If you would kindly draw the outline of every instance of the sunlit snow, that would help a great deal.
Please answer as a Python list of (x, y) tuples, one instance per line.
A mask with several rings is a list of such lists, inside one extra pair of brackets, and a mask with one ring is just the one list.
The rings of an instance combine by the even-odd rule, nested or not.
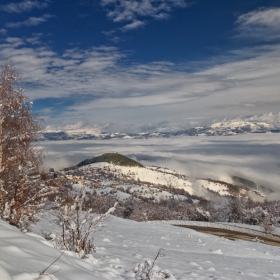
[[(280, 279), (279, 269), (280, 261), (280, 248), (254, 242), (238, 241), (232, 241), (222, 238), (197, 232), (190, 229), (175, 227), (170, 225), (143, 223), (111, 217), (107, 222), (102, 231), (96, 233), (95, 240), (97, 247), (97, 252), (93, 257), (85, 259), (79, 259), (70, 254), (65, 254), (46, 271), (55, 280), (74, 280), (81, 279), (85, 280), (120, 279), (135, 279), (136, 273), (132, 270), (146, 259), (153, 259), (160, 248), (164, 249), (165, 256), (157, 260), (154, 270), (164, 270), (173, 275), (175, 279), (252, 279), (256, 278), (263, 279)], [(46, 276), (37, 279), (38, 273), (44, 269), (62, 253), (45, 244), (45, 240), (33, 234), (25, 234), (0, 220), (0, 242), (1, 248), (0, 255), (1, 279), (10, 279), (3, 273), (4, 269), (16, 280), (51, 279)], [(38, 233), (59, 230), (51, 222), (51, 217), (46, 216), (33, 230)]]

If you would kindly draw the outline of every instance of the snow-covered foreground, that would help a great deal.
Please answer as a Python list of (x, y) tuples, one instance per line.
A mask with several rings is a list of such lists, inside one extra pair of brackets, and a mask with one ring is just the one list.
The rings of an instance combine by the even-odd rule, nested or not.
[[(102, 231), (96, 233), (95, 240), (97, 247), (97, 252), (92, 259), (81, 259), (65, 254), (45, 272), (50, 273), (58, 270), (52, 278), (61, 280), (128, 279), (135, 279), (135, 274), (132, 270), (138, 264), (143, 262), (146, 258), (154, 259), (160, 247), (164, 249), (165, 256), (158, 259), (154, 271), (161, 269), (169, 272), (177, 279), (252, 279), (256, 278), (263, 279), (280, 279), (280, 248), (253, 242), (239, 241), (232, 241), (214, 236), (196, 232), (190, 229), (161, 224), (139, 223), (114, 217), (110, 217)], [(35, 280), (38, 276), (38, 272), (44, 269), (62, 253), (47, 245), (45, 240), (33, 234), (24, 234), (0, 220), (0, 279), (10, 279), (4, 276), (4, 272), (1, 266), (16, 280)], [(41, 222), (34, 228), (37, 232), (55, 230), (51, 223), (46, 220)], [(37, 279), (51, 279), (46, 275)]]

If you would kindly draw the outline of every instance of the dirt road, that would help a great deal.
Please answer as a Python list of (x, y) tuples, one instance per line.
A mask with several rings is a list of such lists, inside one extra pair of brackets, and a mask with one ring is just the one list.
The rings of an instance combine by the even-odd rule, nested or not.
[(273, 238), (273, 237), (258, 235), (256, 231), (256, 234), (239, 232), (240, 231), (234, 231), (225, 229), (206, 227), (195, 226), (175, 225), (178, 226), (188, 228), (201, 232), (218, 236), (230, 239), (230, 240), (234, 240), (238, 239), (248, 241), (253, 241), (251, 240), (257, 237), (263, 243), (267, 244), (280, 247), (280, 241)]

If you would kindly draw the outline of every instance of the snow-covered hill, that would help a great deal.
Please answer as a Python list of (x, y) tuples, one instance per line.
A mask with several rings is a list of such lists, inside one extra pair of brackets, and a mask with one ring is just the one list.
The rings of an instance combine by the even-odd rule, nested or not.
[(162, 198), (175, 197), (185, 199), (193, 196), (207, 198), (215, 196), (231, 196), (246, 195), (250, 190), (242, 186), (236, 186), (225, 182), (206, 179), (191, 178), (183, 174), (180, 174), (175, 171), (165, 168), (153, 166), (143, 167), (120, 166), (104, 162), (99, 162), (70, 170), (66, 170), (61, 172), (63, 176), (70, 178), (75, 181), (79, 181), (80, 184), (85, 184), (91, 187), (87, 190), (90, 192), (97, 191), (98, 194), (106, 194), (110, 193), (119, 198), (125, 199), (134, 195), (142, 197), (158, 199)]
[[(7, 280), (22, 280), (75, 280), (79, 279), (86, 280), (136, 280), (139, 269), (146, 259), (153, 260), (160, 248), (164, 249), (164, 256), (157, 259), (152, 272), (163, 270), (173, 276), (167, 279), (183, 280), (190, 279), (223, 279), (227, 280), (244, 279), (279, 279), (280, 253), (280, 248), (254, 242), (241, 241), (237, 240), (233, 241), (227, 239), (201, 233), (190, 229), (161, 224), (140, 223), (113, 217), (107, 221), (103, 230), (96, 233), (94, 240), (97, 246), (97, 253), (90, 258), (82, 259), (76, 258), (73, 253), (65, 253), (39, 278), (39, 272), (45, 269), (56, 259), (60, 256), (61, 252), (51, 247), (51, 244), (41, 237), (32, 233), (24, 234), (15, 228), (0, 220), (0, 280)], [(38, 233), (57, 230), (56, 226), (52, 224), (50, 216), (45, 212), (46, 217), (32, 229)], [(158, 280), (164, 278), (152, 278)]]
[(227, 136), (246, 133), (265, 133), (269, 132), (280, 133), (280, 128), (264, 122), (233, 121), (231, 122), (221, 122), (215, 123), (210, 126), (195, 127), (190, 129), (173, 132), (144, 132), (131, 134), (127, 133), (117, 133), (101, 132), (97, 132), (93, 129), (81, 130), (83, 129), (75, 130), (60, 131), (52, 130), (46, 130), (42, 132), (41, 141), (48, 140), (71, 140), (106, 139), (131, 139), (152, 138), (169, 137), (185, 135), (186, 136), (200, 136), (204, 135), (209, 136), (216, 136), (220, 135)]

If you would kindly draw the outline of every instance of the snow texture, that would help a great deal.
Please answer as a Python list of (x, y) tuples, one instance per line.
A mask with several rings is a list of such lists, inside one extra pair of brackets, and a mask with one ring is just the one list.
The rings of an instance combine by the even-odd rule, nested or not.
[[(136, 181), (142, 182), (146, 182), (151, 183), (157, 185), (163, 185), (174, 188), (183, 189), (191, 195), (200, 195), (203, 188), (205, 193), (209, 190), (217, 193), (222, 196), (227, 196), (231, 195), (226, 185), (221, 183), (216, 183), (206, 180), (196, 180), (195, 179), (193, 183), (186, 175), (179, 174), (171, 170), (166, 168), (148, 167), (144, 168), (138, 167), (130, 167), (114, 165), (109, 163), (101, 162), (88, 165), (85, 167), (81, 167), (84, 169), (88, 168), (89, 166), (93, 167), (97, 167), (105, 169), (110, 169), (111, 173), (116, 175), (119, 177), (127, 176), (131, 178)], [(167, 192), (158, 197), (159, 200), (162, 197), (169, 196), (171, 195)]]
[[(163, 271), (171, 275), (169, 279), (185, 280), (190, 279), (261, 279), (280, 279), (280, 248), (271, 246), (256, 242), (248, 242), (239, 240), (233, 241), (211, 235), (200, 233), (190, 229), (177, 227), (165, 224), (140, 223), (115, 217), (110, 217), (102, 231), (95, 233), (95, 243), (97, 247), (97, 253), (85, 259), (76, 258), (69, 251), (64, 254), (39, 278), (39, 272), (49, 266), (54, 260), (60, 256), (61, 252), (45, 244), (46, 242), (41, 237), (34, 234), (25, 234), (3, 221), (0, 221), (0, 264), (14, 280), (33, 280), (38, 279), (43, 280), (50, 279), (47, 274), (51, 276), (53, 280), (75, 280), (79, 279), (86, 280), (116, 280), (121, 279), (132, 280), (141, 275), (140, 269), (153, 261), (159, 249), (163, 247), (165, 256), (158, 258), (153, 269), (153, 275), (160, 277), (159, 271)], [(51, 218), (45, 213), (46, 218), (34, 227), (34, 231), (38, 233), (50, 231), (54, 232), (59, 229), (51, 222)], [(1, 267), (1, 280), (10, 279)]]

